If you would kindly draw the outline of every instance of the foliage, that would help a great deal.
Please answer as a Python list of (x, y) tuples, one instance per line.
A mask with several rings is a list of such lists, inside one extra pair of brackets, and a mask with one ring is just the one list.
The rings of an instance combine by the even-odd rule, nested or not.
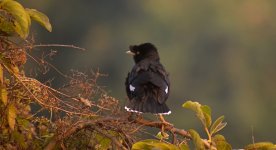
[[(221, 145), (225, 147), (230, 150), (232, 149), (230, 145), (231, 144), (228, 144), (223, 136), (221, 135), (223, 138), (217, 141), (217, 140), (213, 140), (214, 135), (215, 137), (215, 133), (216, 133), (223, 129), (227, 124), (226, 122), (223, 122), (224, 118), (224, 116), (222, 116), (215, 120), (216, 121), (212, 124), (211, 108), (210, 107), (206, 105), (202, 105), (197, 102), (188, 101), (181, 105), (185, 108), (193, 110), (196, 114), (197, 117), (201, 122), (208, 137), (208, 142), (210, 146), (210, 149), (212, 149), (212, 147), (216, 147), (218, 141), (221, 143), (219, 143), (220, 147)], [(196, 131), (191, 129), (189, 132), (192, 136), (192, 138), (196, 147), (199, 149), (204, 149), (203, 145), (204, 145), (199, 135)]]
[[(232, 150), (232, 147), (227, 141), (223, 135), (217, 133), (223, 129), (227, 124), (226, 122), (223, 122), (224, 116), (218, 117), (213, 123), (212, 121), (211, 108), (206, 105), (201, 105), (200, 103), (191, 101), (186, 101), (182, 106), (187, 109), (189, 109), (195, 112), (197, 117), (200, 121), (208, 137), (208, 140), (203, 139), (197, 131), (193, 129), (188, 130), (189, 135), (185, 138), (191, 139), (194, 145), (194, 146), (189, 145), (189, 140), (184, 138), (182, 141), (173, 144), (168, 144), (168, 141), (164, 141), (167, 140), (169, 135), (167, 134), (165, 135), (165, 139), (161, 131), (156, 136), (161, 140), (159, 141), (153, 139), (143, 140), (136, 143), (132, 146), (132, 150), (140, 149), (151, 150), (155, 149), (174, 150), (188, 150), (194, 148), (198, 150), (203, 150), (207, 149), (214, 150)], [(267, 142), (262, 142), (251, 144), (245, 147), (245, 150), (265, 149), (266, 150), (275, 149), (276, 147), (273, 143)], [(182, 139), (177, 139), (180, 140)]]
[[(223, 136), (216, 133), (223, 129), (226, 125), (228, 123), (224, 122), (223, 123), (224, 117), (225, 116), (222, 116), (217, 119), (216, 119), (214, 123), (212, 123), (211, 109), (209, 106), (205, 105), (201, 105), (201, 104), (197, 102), (187, 101), (182, 106), (187, 109), (189, 109), (195, 112), (197, 117), (200, 121), (202, 124), (205, 131), (208, 136), (208, 140), (206, 140), (202, 139), (198, 132), (196, 130), (192, 129), (188, 130), (189, 135), (189, 139), (192, 139), (195, 149), (200, 150), (210, 149), (214, 150), (217, 149), (230, 150), (232, 149), (231, 145), (227, 142)], [(183, 140), (179, 143), (174, 145), (178, 147), (174, 147), (168, 148), (163, 147), (161, 148), (157, 146), (165, 145), (169, 147), (165, 142), (155, 142), (152, 140), (141, 141), (137, 143), (134, 144), (132, 148), (135, 149), (155, 149), (153, 148), (160, 149), (191, 149), (186, 139), (181, 139)], [(161, 140), (165, 139), (161, 135)], [(160, 134), (158, 134), (158, 137), (160, 137)]]
[[(38, 148), (47, 142), (43, 136), (50, 135), (50, 132), (46, 130), (48, 126), (42, 127), (41, 123), (49, 119), (36, 118), (31, 112), (31, 105), (34, 101), (34, 96), (35, 88), (39, 89), (40, 87), (36, 86), (31, 82), (26, 83), (28, 78), (24, 76), (23, 67), (27, 60), (27, 50), (30, 48), (26, 45), (21, 45), (20, 38), (24, 39), (28, 36), (31, 23), (31, 17), (36, 21), (40, 22), (43, 26), (47, 25), (47, 29), (51, 32), (51, 25), (46, 15), (37, 11), (31, 12), (16, 1), (12, 0), (0, 0), (0, 52), (1, 50), (0, 57), (0, 97), (1, 98), (0, 105), (0, 112), (1, 116), (0, 121), (0, 149), (12, 149), (16, 148), (21, 149), (34, 148)], [(16, 37), (12, 40), (8, 38), (12, 36)], [(16, 39), (17, 36), (20, 39)]]
[(258, 143), (254, 143), (246, 146), (245, 149), (246, 150), (272, 150), (276, 149), (276, 145), (272, 144), (274, 143), (268, 142), (260, 142)]
[(133, 150), (140, 150), (145, 149), (143, 150), (154, 149), (170, 150), (176, 150), (180, 148), (175, 145), (169, 143), (165, 143), (157, 140), (151, 139), (147, 139), (149, 140), (145, 140), (137, 142), (138, 143), (133, 144), (132, 149)]
[(18, 2), (14, 0), (1, 0), (0, 3), (0, 34), (3, 35), (8, 36), (17, 35), (24, 39), (28, 36), (31, 23), (31, 19), (36, 21), (44, 27), (49, 31), (51, 32), (52, 28), (50, 23), (48, 17), (42, 13), (34, 9), (31, 9), (25, 8)]

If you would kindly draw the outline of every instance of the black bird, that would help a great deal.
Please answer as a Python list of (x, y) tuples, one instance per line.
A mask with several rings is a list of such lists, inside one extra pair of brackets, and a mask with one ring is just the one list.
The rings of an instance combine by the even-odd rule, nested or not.
[(124, 107), (128, 112), (143, 113), (150, 113), (154, 114), (159, 115), (162, 122), (166, 122), (162, 116), (163, 115), (167, 115), (171, 113), (170, 109), (168, 107), (165, 103), (168, 98), (170, 90), (170, 82), (168, 76), (168, 74), (163, 66), (160, 62), (159, 54), (156, 48), (153, 44), (149, 43), (143, 43), (143, 44), (131, 46), (129, 47), (129, 51), (126, 53), (133, 55), (134, 60), (135, 64), (130, 73), (128, 73), (125, 84), (127, 95), (129, 99), (129, 103)]

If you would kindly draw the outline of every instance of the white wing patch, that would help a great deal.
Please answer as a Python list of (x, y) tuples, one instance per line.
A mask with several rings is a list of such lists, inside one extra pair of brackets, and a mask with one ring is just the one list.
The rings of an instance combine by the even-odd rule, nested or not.
[(130, 84), (129, 87), (130, 91), (134, 91), (135, 89), (135, 87)]
[(168, 85), (165, 90), (166, 94), (168, 94)]
[(171, 111), (167, 111), (169, 112), (161, 113), (157, 113), (160, 115), (167, 115), (171, 114)]
[(144, 113), (139, 111), (133, 110), (131, 109), (126, 106), (124, 107), (126, 110), (126, 111), (131, 112), (140, 113), (138, 114)]

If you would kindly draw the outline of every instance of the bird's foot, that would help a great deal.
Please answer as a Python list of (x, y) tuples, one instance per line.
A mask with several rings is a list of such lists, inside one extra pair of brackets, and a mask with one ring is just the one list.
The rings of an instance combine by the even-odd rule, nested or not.
[(159, 118), (162, 124), (164, 124), (166, 126), (172, 126), (174, 125), (166, 121), (162, 115), (159, 115)]
[(142, 114), (130, 112), (129, 113), (127, 117), (127, 118), (129, 121), (142, 120), (143, 118)]
[(161, 121), (163, 122), (160, 122), (166, 126), (172, 126), (174, 125), (166, 121), (165, 122)]

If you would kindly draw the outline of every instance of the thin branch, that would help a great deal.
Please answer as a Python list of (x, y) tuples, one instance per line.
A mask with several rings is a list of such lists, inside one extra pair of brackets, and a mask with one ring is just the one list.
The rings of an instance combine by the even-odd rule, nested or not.
[[(32, 78), (30, 79), (26, 77), (25, 78), (24, 76), (25, 80), (19, 79), (19, 77), (16, 77), (20, 80), (18, 81), (25, 81), (29, 82), (31, 81), (35, 82), (39, 84), (43, 87), (49, 89), (47, 90), (52, 91), (56, 93), (57, 94), (58, 94), (67, 98), (69, 98), (75, 101), (82, 102), (77, 98), (75, 98), (59, 91), (52, 88), (46, 85), (41, 83), (37, 80)], [(93, 103), (90, 101), (91, 102), (90, 104), (99, 108), (106, 110), (110, 110), (111, 109), (105, 108), (103, 107)], [(56, 96), (50, 92), (55, 98)]]
[[(89, 114), (77, 112), (74, 112), (63, 109), (62, 108), (51, 105), (49, 105), (43, 102), (33, 94), (34, 93), (30, 91), (30, 90), (21, 79), (22, 78), (12, 72), (6, 65), (3, 65), (5, 68), (7, 70), (20, 82), (25, 89), (30, 95), (33, 98), (41, 105), (47, 108), (51, 108), (65, 112), (69, 114), (83, 115), (86, 116), (99, 116), (94, 114)], [(42, 84), (40, 85), (47, 86), (43, 84)], [(34, 80), (38, 82), (37, 80), (33, 79)]]
[[(104, 126), (108, 124), (108, 122), (118, 122), (121, 124), (134, 124), (157, 128), (161, 129), (164, 124), (165, 123), (155, 121), (151, 121), (142, 119), (129, 121), (128, 119), (124, 118), (104, 117), (106, 118), (104, 118), (93, 120), (88, 121), (80, 122), (76, 125), (76, 124), (69, 129), (64, 133), (62, 138), (64, 139), (77, 132), (84, 129), (90, 129), (94, 130), (98, 132), (104, 136), (112, 140), (113, 142), (116, 146), (121, 146), (119, 147), (120, 149), (124, 148), (121, 143), (120, 143), (112, 136), (104, 132), (102, 129), (98, 128), (98, 126)], [(168, 126), (167, 123), (164, 129), (174, 134), (177, 134), (186, 138), (191, 139), (191, 138), (190, 134), (186, 131), (182, 129), (175, 128), (174, 126)], [(49, 145), (52, 145), (57, 144), (61, 137), (57, 138), (53, 138), (52, 141), (50, 141)], [(119, 126), (114, 126), (115, 128), (117, 127), (122, 128)], [(108, 129), (111, 130), (113, 129)], [(127, 135), (126, 138), (128, 137)], [(46, 149), (49, 150), (51, 149)]]
[[(44, 65), (45, 63), (53, 69), (59, 74), (63, 77), (66, 78), (67, 78), (74, 79), (72, 78), (71, 77), (66, 75), (60, 71), (60, 70), (50, 63), (46, 61), (41, 60), (43, 59), (37, 58), (35, 58), (35, 57), (30, 55), (30, 54), (26, 52), (26, 55), (37, 63), (37, 64), (42, 65), (40, 64)], [(38, 61), (37, 59), (38, 59), (40, 60)]]
[(190, 132), (188, 132), (183, 129), (179, 129), (174, 127), (174, 126), (162, 123), (162, 122), (153, 121), (149, 121), (144, 119), (136, 119), (138, 120), (134, 120), (134, 124), (135, 123), (146, 126), (151, 127), (153, 127), (161, 129), (162, 127), (163, 126), (164, 126), (164, 130), (171, 131), (173, 133), (175, 133), (189, 139), (191, 139), (191, 137), (189, 133)]
[[(192, 138), (188, 131), (186, 131), (183, 129), (179, 129), (175, 127), (172, 125), (167, 124), (165, 123), (153, 121), (149, 121), (144, 119), (137, 119), (133, 121), (135, 122), (134, 123), (140, 124), (145, 126), (158, 128), (161, 129), (163, 125), (164, 126), (164, 130), (169, 131), (172, 133), (177, 134), (183, 137), (188, 139), (192, 139)], [(211, 148), (211, 147), (210, 143), (206, 140), (202, 139), (202, 141), (204, 144), (206, 148)], [(216, 150), (213, 148), (212, 146), (213, 150)]]
[(87, 49), (79, 47), (78, 46), (70, 45), (56, 44), (40, 44), (38, 45), (32, 45), (31, 48), (44, 47), (64, 47), (78, 49), (84, 51)]

